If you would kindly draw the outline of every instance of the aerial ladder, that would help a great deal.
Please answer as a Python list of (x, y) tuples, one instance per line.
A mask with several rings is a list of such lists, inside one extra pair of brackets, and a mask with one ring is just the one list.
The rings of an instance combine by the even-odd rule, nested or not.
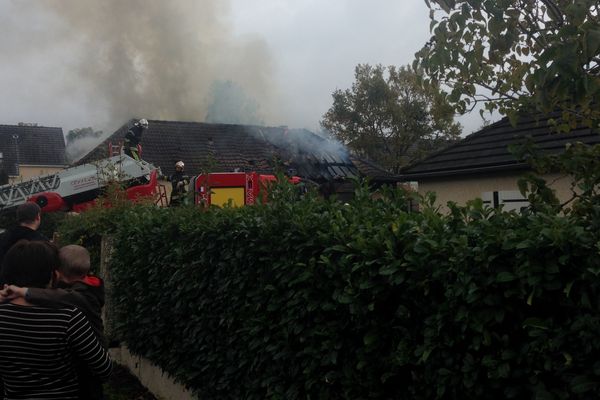
[(0, 210), (4, 210), (18, 206), (28, 201), (36, 202), (44, 212), (61, 211), (71, 211), (80, 212), (92, 206), (97, 198), (109, 183), (116, 181), (125, 185), (128, 199), (135, 201), (140, 198), (154, 196), (156, 192), (158, 169), (151, 164), (142, 160), (135, 160), (126, 154), (120, 153), (101, 160), (72, 167), (56, 173), (32, 178), (22, 182), (0, 186)]

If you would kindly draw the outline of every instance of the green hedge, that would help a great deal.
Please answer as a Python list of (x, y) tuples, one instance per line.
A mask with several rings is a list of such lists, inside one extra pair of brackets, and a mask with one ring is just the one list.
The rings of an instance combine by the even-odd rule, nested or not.
[(600, 322), (599, 313), (600, 233), (592, 211), (559, 215), (549, 209), (522, 215), (485, 210), (479, 201), (462, 208), (454, 206), (446, 216), (427, 206), (419, 213), (408, 213), (402, 192), (388, 192), (375, 201), (360, 189), (356, 200), (348, 205), (309, 197), (301, 201), (286, 201), (286, 197), (264, 206), (204, 211), (194, 208), (156, 210), (146, 207), (129, 207), (87, 214), (64, 224), (63, 239), (82, 239), (93, 225), (96, 234), (111, 233), (116, 243), (113, 271), (118, 331), (132, 351), (148, 358), (208, 399), (600, 399)]

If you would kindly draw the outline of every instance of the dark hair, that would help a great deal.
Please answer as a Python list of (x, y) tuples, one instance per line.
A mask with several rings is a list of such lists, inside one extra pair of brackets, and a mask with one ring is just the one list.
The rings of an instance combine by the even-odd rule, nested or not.
[(41, 208), (35, 203), (31, 202), (27, 202), (17, 207), (16, 213), (16, 217), (17, 223), (30, 223), (34, 221), (41, 212)]
[(56, 247), (48, 242), (21, 240), (12, 246), (5, 256), (0, 273), (0, 282), (3, 284), (11, 284), (22, 287), (30, 287), (43, 288), (47, 287), (51, 280), (53, 272), (59, 264), (58, 251)]

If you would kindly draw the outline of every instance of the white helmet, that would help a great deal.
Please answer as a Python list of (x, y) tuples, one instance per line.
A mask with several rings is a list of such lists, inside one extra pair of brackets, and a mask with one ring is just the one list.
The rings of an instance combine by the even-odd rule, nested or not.
[(145, 119), (140, 119), (138, 122), (138, 123), (141, 127), (146, 128), (148, 127), (148, 121)]
[(184, 162), (182, 161), (178, 161), (177, 163), (176, 161), (175, 168), (179, 168), (178, 167), (183, 169), (184, 167)]

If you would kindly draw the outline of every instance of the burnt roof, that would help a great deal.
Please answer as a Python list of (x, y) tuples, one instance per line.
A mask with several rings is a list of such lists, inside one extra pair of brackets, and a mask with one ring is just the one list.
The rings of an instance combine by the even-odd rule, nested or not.
[(400, 181), (402, 179), (397, 175), (393, 174), (371, 161), (366, 159), (351, 155), (350, 157), (353, 163), (357, 168), (361, 175), (371, 178), (371, 180), (383, 183), (395, 183)]
[(563, 152), (567, 143), (580, 142), (591, 145), (600, 143), (600, 134), (596, 131), (586, 127), (580, 127), (573, 129), (568, 133), (553, 133), (552, 128), (548, 120), (557, 115), (551, 115), (544, 117), (521, 117), (516, 126), (512, 126), (507, 117), (468, 136), (459, 142), (431, 155), (423, 160), (405, 168), (400, 172), (405, 180), (420, 179), (448, 176), (481, 174), (485, 173), (528, 169), (529, 165), (518, 159), (509, 151), (508, 146), (523, 144), (530, 140), (536, 148), (545, 154), (555, 154)]
[(7, 173), (14, 176), (18, 174), (17, 163), (21, 165), (33, 165), (56, 166), (60, 167), (66, 165), (65, 154), (65, 143), (62, 128), (25, 125), (0, 125), (0, 152), (2, 152), (3, 158), (2, 164)]
[[(163, 174), (168, 175), (174, 172), (174, 163), (180, 160), (184, 161), (186, 172), (191, 175), (206, 172), (229, 172), (237, 170), (244, 172), (272, 173), (278, 169), (284, 170), (293, 169), (295, 175), (317, 182), (358, 176), (362, 174), (352, 161), (348, 151), (344, 146), (303, 129), (289, 129), (285, 127), (269, 127), (191, 122), (149, 120), (149, 127), (142, 135), (142, 158), (147, 161), (161, 168)], [(80, 159), (77, 164), (93, 161), (107, 156), (109, 142), (116, 144), (121, 141), (134, 120), (131, 120), (115, 132), (101, 144)]]

